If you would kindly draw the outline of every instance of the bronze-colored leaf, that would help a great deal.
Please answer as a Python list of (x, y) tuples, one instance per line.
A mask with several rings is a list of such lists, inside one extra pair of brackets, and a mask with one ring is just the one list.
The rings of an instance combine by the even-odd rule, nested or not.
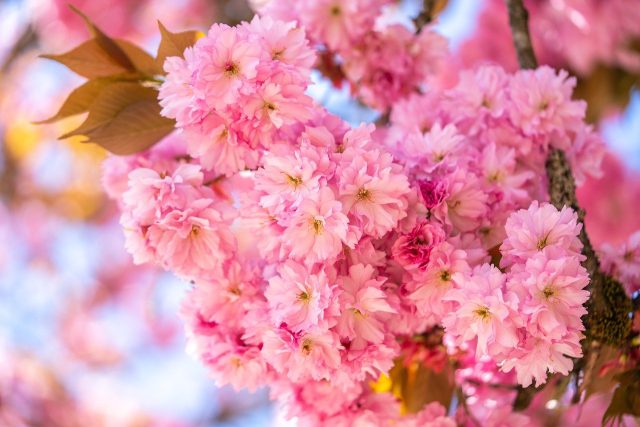
[(419, 412), (427, 404), (436, 401), (440, 403), (446, 408), (450, 406), (455, 387), (454, 372), (452, 367), (449, 363), (439, 373), (421, 364), (417, 364), (417, 366), (408, 368), (408, 376), (402, 392), (404, 405), (407, 411), (411, 413)]
[(50, 118), (42, 121), (37, 122), (34, 124), (44, 124), (51, 123), (75, 115), (83, 113), (88, 111), (90, 106), (102, 90), (102, 89), (111, 84), (115, 81), (107, 78), (100, 78), (87, 81), (82, 85), (72, 91), (56, 114)]
[(141, 48), (134, 44), (125, 40), (117, 39), (115, 41), (118, 45), (131, 61), (135, 70), (140, 73), (146, 76), (163, 75), (162, 65), (157, 63), (155, 59), (148, 53)]
[(81, 17), (85, 22), (93, 37), (93, 39), (100, 48), (117, 64), (126, 70), (132, 72), (135, 70), (133, 62), (116, 42), (108, 36), (85, 15), (78, 9), (72, 5), (69, 5), (70, 9)]
[(145, 87), (135, 82), (118, 82), (111, 85), (107, 91), (101, 91), (97, 96), (91, 106), (88, 117), (78, 128), (60, 137), (62, 139), (79, 135), (85, 135), (94, 130), (105, 125), (110, 122), (127, 107), (138, 102), (149, 100), (157, 103), (157, 91), (151, 88)]
[(68, 52), (58, 55), (42, 55), (42, 57), (56, 61), (64, 65), (76, 73), (89, 79), (119, 75), (130, 73), (130, 70), (122, 66), (116, 61), (99, 45), (94, 38), (85, 42)]
[(198, 31), (188, 31), (176, 33), (170, 32), (159, 20), (158, 22), (159, 27), (161, 34), (161, 41), (158, 49), (157, 58), (157, 62), (161, 67), (167, 57), (177, 56), (182, 57), (185, 49), (188, 47), (193, 46), (197, 40), (202, 36)]
[(88, 141), (98, 144), (112, 153), (119, 155), (128, 155), (143, 151), (152, 146), (170, 133), (175, 129), (175, 122), (160, 115), (160, 106), (156, 100), (143, 100), (130, 105), (120, 112), (114, 119), (103, 126), (87, 133)]
[(619, 380), (619, 385), (615, 390), (610, 404), (603, 415), (602, 422), (602, 426), (615, 425), (621, 425), (622, 418), (627, 415), (636, 417), (640, 417), (640, 369), (632, 369), (616, 376), (616, 380)]

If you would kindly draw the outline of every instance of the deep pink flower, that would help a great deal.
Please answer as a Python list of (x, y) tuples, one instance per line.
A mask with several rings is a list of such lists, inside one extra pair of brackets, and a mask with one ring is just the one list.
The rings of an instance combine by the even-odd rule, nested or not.
[(392, 250), (393, 258), (406, 269), (410, 270), (417, 269), (423, 271), (426, 269), (430, 261), (430, 255), (435, 246), (442, 242), (445, 238), (445, 232), (440, 224), (423, 221), (416, 225), (412, 231), (399, 237), (394, 244)]

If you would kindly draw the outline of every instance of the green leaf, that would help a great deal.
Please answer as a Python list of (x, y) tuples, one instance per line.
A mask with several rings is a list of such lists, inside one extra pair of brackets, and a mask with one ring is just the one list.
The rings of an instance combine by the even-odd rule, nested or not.
[(158, 49), (157, 58), (157, 62), (161, 67), (167, 57), (177, 56), (179, 57), (183, 57), (184, 50), (188, 47), (193, 46), (198, 39), (203, 35), (197, 31), (188, 31), (176, 33), (170, 32), (159, 20), (158, 22), (159, 27), (161, 34), (161, 41)]

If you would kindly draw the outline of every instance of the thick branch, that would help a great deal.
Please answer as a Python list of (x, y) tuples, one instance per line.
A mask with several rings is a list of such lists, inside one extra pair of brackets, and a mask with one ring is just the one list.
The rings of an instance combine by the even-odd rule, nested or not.
[(528, 13), (521, 0), (505, 0), (508, 10), (512, 35), (518, 58), (521, 69), (532, 69), (537, 68), (537, 62), (532, 45), (528, 25)]

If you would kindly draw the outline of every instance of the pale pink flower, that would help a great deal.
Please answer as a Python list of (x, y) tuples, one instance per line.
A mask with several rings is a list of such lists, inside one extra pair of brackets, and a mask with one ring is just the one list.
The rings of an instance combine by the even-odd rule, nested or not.
[(580, 256), (582, 245), (577, 237), (582, 227), (575, 212), (566, 206), (560, 211), (550, 204), (546, 203), (541, 204), (534, 200), (528, 209), (522, 209), (510, 215), (505, 226), (507, 237), (500, 249), (503, 255), (501, 265), (506, 267), (517, 260), (525, 260), (548, 247), (556, 247), (565, 250), (568, 255)]
[(553, 258), (548, 250), (539, 253), (528, 259), (523, 267), (509, 279), (509, 289), (517, 292), (520, 297), (522, 305), (521, 313), (531, 316), (527, 329), (528, 333), (549, 338), (557, 335), (559, 340), (568, 330), (584, 330), (580, 317), (587, 313), (583, 305), (589, 299), (589, 292), (584, 289), (589, 283), (589, 277), (587, 272), (581, 265), (577, 257), (569, 256)]
[(409, 284), (409, 288), (412, 292), (408, 297), (416, 305), (418, 312), (429, 319), (433, 323), (439, 323), (444, 315), (453, 309), (453, 302), (443, 300), (444, 296), (452, 289), (457, 279), (463, 278), (465, 273), (469, 272), (470, 268), (466, 260), (467, 253), (444, 241), (432, 251), (428, 268), (422, 273), (413, 276), (413, 280)]
[(201, 199), (191, 202), (187, 208), (171, 210), (148, 229), (147, 233), (150, 244), (155, 248), (158, 263), (164, 267), (170, 269), (183, 276), (204, 278), (216, 273), (217, 268), (229, 257), (233, 254), (236, 246), (235, 238), (224, 221), (221, 212), (214, 207), (213, 200), (209, 199)]
[(244, 80), (253, 79), (257, 74), (257, 68), (261, 54), (260, 48), (249, 36), (247, 32), (222, 24), (214, 24), (209, 31), (207, 37), (200, 39), (196, 44), (197, 78), (193, 80), (195, 84), (195, 90), (198, 95), (203, 97), (210, 106), (220, 107), (233, 102)]
[(462, 168), (458, 168), (450, 177), (448, 192), (450, 196), (446, 199), (447, 209), (447, 215), (452, 225), (460, 231), (471, 231), (479, 226), (483, 217), (487, 212), (488, 208), (487, 204), (488, 198), (487, 194), (481, 189), (479, 180), (473, 173), (466, 171)]
[(518, 383), (524, 387), (528, 387), (535, 380), (536, 385), (544, 384), (547, 380), (547, 370), (551, 373), (559, 373), (563, 375), (568, 375), (573, 366), (573, 362), (571, 357), (578, 358), (582, 356), (582, 350), (579, 343), (581, 336), (574, 334), (573, 339), (564, 340), (557, 342), (550, 342), (546, 340), (531, 337), (521, 346), (514, 350), (502, 365), (502, 371), (509, 372), (515, 367)]
[(582, 126), (585, 113), (586, 105), (585, 101), (572, 101), (571, 96), (576, 83), (576, 79), (563, 70), (558, 72), (547, 66), (542, 66), (534, 70), (523, 70), (516, 73), (510, 81), (509, 89), (511, 101), (510, 118), (515, 125), (522, 129), (525, 135), (531, 135), (542, 134), (551, 135), (555, 132), (565, 133), (567, 129), (571, 129)]
[(341, 347), (336, 335), (332, 332), (318, 328), (299, 333), (294, 333), (284, 328), (277, 328), (264, 334), (263, 341), (262, 354), (275, 370), (295, 382), (311, 380), (330, 380), (340, 365), (340, 356), (339, 351)]
[(443, 299), (457, 303), (458, 307), (444, 317), (443, 324), (447, 332), (453, 336), (460, 343), (477, 338), (476, 356), (489, 355), (498, 355), (517, 346), (518, 338), (516, 331), (520, 321), (517, 315), (517, 299), (515, 295), (503, 291), (505, 276), (496, 267), (486, 264), (474, 269), (470, 276), (458, 279), (459, 287), (448, 292)]
[(291, 248), (290, 253), (291, 257), (302, 260), (307, 264), (318, 262), (334, 260), (342, 251), (343, 243), (353, 248), (356, 242), (348, 238), (348, 218), (342, 211), (342, 204), (334, 198), (334, 194), (330, 188), (324, 186), (315, 196), (304, 199), (293, 215), (282, 237), (286, 245)]
[(320, 188), (322, 177), (318, 170), (318, 164), (314, 159), (304, 156), (299, 150), (293, 153), (282, 155), (272, 154), (265, 156), (263, 162), (263, 167), (257, 171), (254, 180), (256, 189), (266, 193), (260, 197), (260, 205), (274, 212), (282, 211), (292, 207), (297, 207), (304, 197), (317, 193)]
[(271, 309), (271, 316), (275, 325), (279, 326), (284, 323), (287, 328), (295, 332), (308, 329), (319, 324), (325, 318), (325, 314), (332, 302), (334, 286), (330, 285), (323, 269), (315, 273), (310, 273), (304, 266), (293, 261), (287, 261), (278, 268), (278, 274), (269, 280), (269, 285), (264, 292)]
[(364, 232), (375, 237), (381, 237), (395, 227), (399, 220), (406, 216), (407, 201), (405, 196), (410, 191), (407, 179), (395, 166), (392, 162), (392, 157), (377, 150), (354, 153), (354, 157), (336, 172), (339, 178), (339, 195), (345, 212), (362, 226)]
[(352, 340), (363, 340), (375, 343), (380, 343), (384, 340), (385, 330), (380, 314), (397, 312), (388, 304), (385, 292), (380, 288), (386, 279), (375, 277), (375, 271), (373, 267), (361, 264), (349, 267), (349, 276), (342, 276), (338, 279), (340, 307), (342, 311), (337, 327), (339, 334)]
[(125, 209), (130, 210), (131, 214), (140, 224), (149, 225), (159, 219), (164, 209), (178, 208), (185, 205), (190, 201), (198, 197), (199, 193), (197, 189), (202, 184), (204, 176), (199, 165), (190, 164), (178, 164), (174, 171), (164, 171), (160, 172), (147, 168), (137, 168), (129, 173), (128, 190), (122, 194), (122, 199)]

